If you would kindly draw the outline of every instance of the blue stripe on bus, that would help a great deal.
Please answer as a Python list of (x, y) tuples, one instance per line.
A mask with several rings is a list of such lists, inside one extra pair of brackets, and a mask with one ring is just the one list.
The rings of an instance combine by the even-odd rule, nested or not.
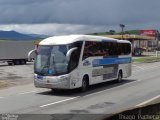
[(131, 63), (132, 59), (133, 58), (129, 57), (127, 58), (108, 58), (98, 59), (94, 59), (92, 62), (93, 67), (101, 66), (106, 65), (114, 64), (118, 64)]

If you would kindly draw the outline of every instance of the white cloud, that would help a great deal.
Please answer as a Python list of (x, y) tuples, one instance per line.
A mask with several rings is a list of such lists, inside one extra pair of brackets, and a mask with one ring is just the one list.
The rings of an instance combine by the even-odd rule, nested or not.
[(1, 0), (0, 3), (0, 13), (1, 15), (0, 24), (19, 24), (46, 23), (70, 24), (103, 25), (113, 26), (120, 23), (128, 24), (139, 23), (155, 22), (160, 21), (160, 17), (157, 12), (160, 11), (160, 6), (159, 8), (160, 0), (153, 0), (155, 1), (149, 0), (13, 0)]
[(3, 30), (8, 31), (13, 30), (23, 33), (30, 33), (39, 34), (52, 35), (56, 35), (73, 34), (83, 34), (95, 32), (103, 31), (107, 30), (105, 28), (107, 27), (103, 26), (89, 25), (72, 24), (10, 24), (8, 25), (0, 25), (1, 30)]
[(0, 0), (0, 16), (1, 14), (0, 23), (0, 30), (15, 30), (20, 32), (31, 33), (47, 34), (52, 35), (71, 34), (76, 33), (83, 33), (94, 32), (107, 31), (111, 29), (120, 30), (119, 25), (121, 23), (126, 25), (126, 29), (156, 29), (160, 28), (159, 20), (160, 22), (160, 17), (157, 12), (160, 11), (160, 0), (101, 0)]
[[(112, 29), (113, 30), (119, 31), (122, 29), (119, 26), (119, 24), (117, 24), (113, 26), (95, 25), (91, 25), (73, 24), (59, 24), (52, 23), (48, 24), (12, 24), (0, 25), (0, 30), (4, 30), (7, 31), (14, 30), (23, 33), (29, 33), (39, 34), (50, 35), (50, 36), (54, 35), (58, 35), (75, 34), (84, 34), (98, 32), (106, 32)], [(146, 23), (142, 24), (125, 24), (126, 28), (125, 26), (124, 30), (139, 29), (156, 29), (158, 28), (156, 27), (160, 27), (160, 25), (158, 26), (156, 25), (159, 23)]]

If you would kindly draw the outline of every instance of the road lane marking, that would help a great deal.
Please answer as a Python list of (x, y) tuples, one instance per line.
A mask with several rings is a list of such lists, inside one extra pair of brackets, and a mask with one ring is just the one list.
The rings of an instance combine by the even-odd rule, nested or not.
[(141, 103), (137, 105), (136, 106), (136, 107), (140, 107), (146, 105), (146, 104), (151, 102), (159, 98), (160, 98), (160, 95), (156, 96), (148, 100)]
[(5, 97), (0, 97), (0, 99), (4, 98)]
[[(82, 96), (82, 97), (86, 97), (94, 95), (105, 92), (106, 91), (111, 90), (116, 88), (109, 88), (111, 89), (100, 90), (102, 91), (96, 92)], [(122, 87), (127, 86), (136, 82), (140, 82), (138, 81), (132, 81), (127, 83), (126, 83), (119, 86), (116, 86), (117, 89), (118, 88)], [(125, 80), (124, 79), (124, 81), (125, 81)]]
[(143, 70), (146, 69), (137, 65), (133, 65), (136, 67)]
[(79, 96), (78, 97), (74, 97), (62, 100), (55, 102), (43, 105), (39, 106), (41, 107), (45, 107), (56, 104), (64, 102), (78, 98)]
[(23, 92), (17, 94), (20, 95), (31, 93), (38, 92), (36, 91), (26, 91), (28, 92)]
[(134, 70), (136, 69), (132, 70), (132, 73), (141, 72), (139, 71), (147, 70), (154, 68), (156, 68), (160, 67), (160, 66), (148, 66), (146, 67), (142, 70), (143, 69), (137, 70), (139, 69)]
[(148, 69), (160, 67), (160, 66), (156, 65), (154, 66), (148, 66), (144, 68), (147, 69)]
[(135, 65), (131, 66), (135, 68), (137, 67), (141, 69), (152, 68), (156, 67), (160, 67), (159, 65), (146, 65), (142, 66)]

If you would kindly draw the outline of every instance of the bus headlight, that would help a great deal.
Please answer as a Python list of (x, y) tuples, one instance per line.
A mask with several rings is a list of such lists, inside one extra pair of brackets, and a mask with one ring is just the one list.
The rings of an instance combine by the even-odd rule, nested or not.
[(71, 77), (70, 76), (66, 76), (59, 79), (62, 81), (69, 81)]

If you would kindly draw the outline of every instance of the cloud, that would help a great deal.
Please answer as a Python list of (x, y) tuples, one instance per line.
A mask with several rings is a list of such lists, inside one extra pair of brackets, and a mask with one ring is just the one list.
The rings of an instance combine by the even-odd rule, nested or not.
[[(47, 24), (14, 24), (4, 25), (0, 25), (0, 30), (4, 30), (7, 31), (14, 30), (23, 33), (30, 33), (39, 34), (50, 35), (50, 36), (55, 35), (59, 35), (76, 34), (83, 34), (99, 32), (106, 32), (112, 29), (113, 30), (119, 31), (122, 29), (118, 26), (120, 25), (109, 26), (101, 25), (93, 25), (75, 24), (64, 24), (51, 23)], [(135, 25), (126, 25), (125, 30), (130, 30), (134, 28), (135, 29), (156, 29), (158, 23), (143, 23), (145, 24)]]
[(49, 23), (74, 24), (78, 24), (105, 25), (112, 25), (121, 23), (128, 24), (134, 24), (146, 22), (150, 22), (159, 21), (160, 17), (157, 12), (158, 11), (160, 10), (159, 3), (160, 5), (160, 1), (158, 0), (150, 1), (152, 0), (96, 0), (35, 0), (1, 0), (0, 5), (0, 11), (1, 17), (0, 22), (1, 24), (18, 23), (28, 24), (37, 23)]
[(160, 27), (159, 20), (160, 22), (160, 17), (157, 12), (160, 11), (160, 0), (101, 0), (0, 0), (0, 25), (1, 23), (0, 29), (2, 29), (6, 26), (8, 26), (4, 28), (12, 29), (25, 32), (33, 32), (49, 34), (58, 34), (81, 33), (89, 32), (106, 31), (112, 29), (119, 30), (119, 24), (121, 23), (126, 25), (126, 29), (149, 28), (153, 29), (153, 28), (157, 29)]
[(1, 30), (8, 31), (14, 30), (22, 33), (26, 33), (31, 34), (29, 33), (39, 34), (52, 35), (50, 36), (55, 35), (59, 35), (76, 34), (83, 34), (95, 32), (98, 32), (102, 30), (105, 30), (106, 27), (104, 26), (86, 25), (74, 24), (12, 24), (8, 25), (0, 25)]

